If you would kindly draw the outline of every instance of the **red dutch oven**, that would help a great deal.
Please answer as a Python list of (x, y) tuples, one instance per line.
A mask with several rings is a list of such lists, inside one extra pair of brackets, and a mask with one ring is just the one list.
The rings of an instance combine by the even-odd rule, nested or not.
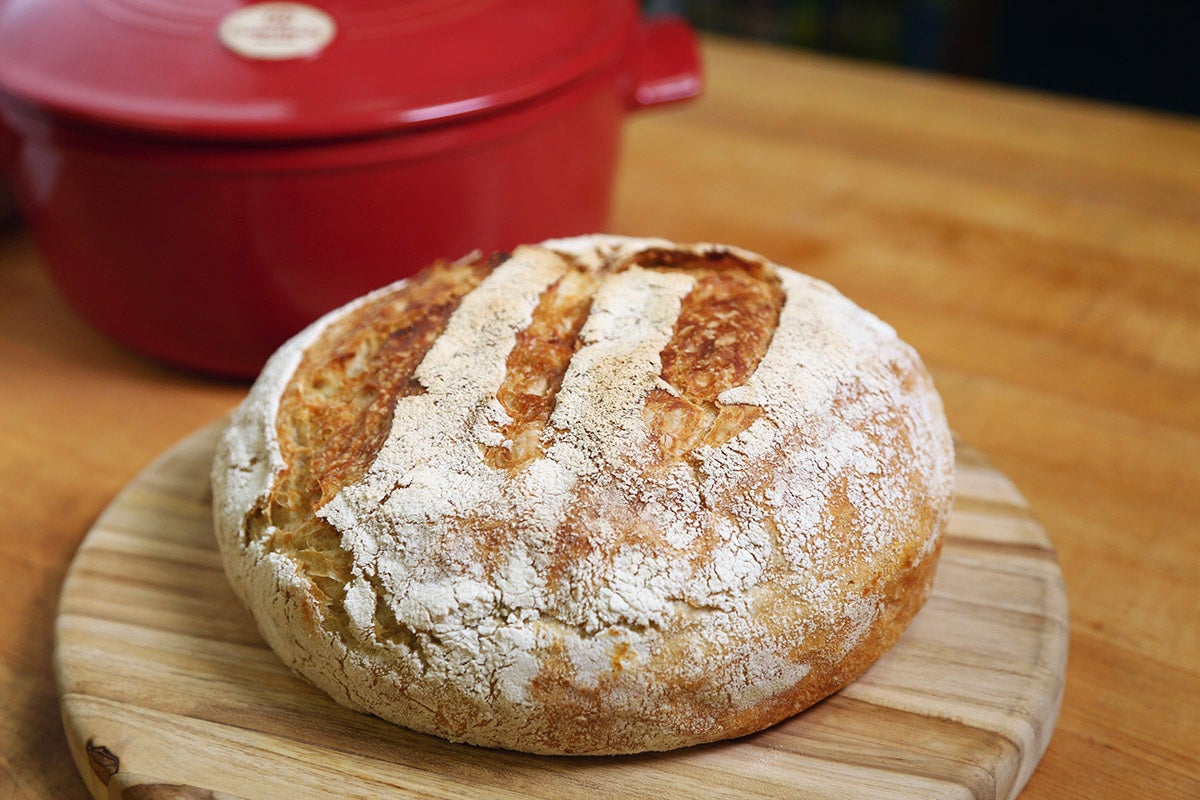
[(643, 19), (634, 0), (317, 0), (312, 4), (192, 0), (0, 0), (0, 149), (22, 214), (61, 293), (97, 328), (143, 353), (204, 372), (252, 377), (282, 340), (327, 310), (442, 257), (605, 229), (622, 120), (629, 110), (694, 97), (702, 84), (695, 37), (687, 25), (675, 19)]

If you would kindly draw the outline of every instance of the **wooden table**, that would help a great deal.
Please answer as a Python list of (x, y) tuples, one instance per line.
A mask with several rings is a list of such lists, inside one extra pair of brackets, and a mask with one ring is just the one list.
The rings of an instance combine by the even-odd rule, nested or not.
[[(944, 396), (952, 425), (1020, 487), (1058, 549), (1071, 602), (1070, 664), (1059, 728), (1023, 798), (1200, 797), (1200, 295), (1200, 122), (961, 83), (711, 39), (706, 44), (709, 92), (697, 103), (631, 118), (612, 229), (616, 232), (733, 242), (825, 279), (893, 324), (924, 355)], [(172, 371), (128, 353), (90, 331), (55, 294), (24, 231), (10, 222), (0, 234), (0, 539), (0, 798), (86, 798), (61, 730), (51, 664), (54, 605), (72, 553), (99, 512), (140, 468), (179, 438), (230, 410), (247, 388)]]

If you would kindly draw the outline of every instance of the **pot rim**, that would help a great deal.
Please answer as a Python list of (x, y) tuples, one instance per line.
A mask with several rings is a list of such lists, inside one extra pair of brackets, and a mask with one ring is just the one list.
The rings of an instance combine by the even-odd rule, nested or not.
[[(427, 0), (412, 5), (442, 14), (440, 27), (431, 23), (414, 32), (412, 19), (394, 20), (378, 9), (343, 0), (315, 0), (311, 3), (238, 3), (231, 0), (205, 0), (191, 9), (163, 0), (49, 0), (33, 4), (0, 4), (0, 105), (16, 103), (74, 125), (108, 129), (126, 134), (199, 141), (272, 143), (371, 137), (492, 114), (560, 92), (600, 74), (625, 83), (637, 53), (641, 17), (633, 0), (543, 5), (522, 0)], [(327, 47), (315, 54), (278, 60), (245, 57), (221, 42), (220, 23), (233, 12), (268, 6), (294, 6), (322, 12), (339, 26)], [(99, 13), (109, 6), (188, 14), (175, 31)], [(546, 13), (548, 31), (528, 32), (530, 15), (539, 8)], [(182, 69), (185, 55), (198, 63), (193, 72)], [(455, 50), (441, 54), (436, 48), (451, 43)], [(396, 5), (394, 15), (408, 13)]]

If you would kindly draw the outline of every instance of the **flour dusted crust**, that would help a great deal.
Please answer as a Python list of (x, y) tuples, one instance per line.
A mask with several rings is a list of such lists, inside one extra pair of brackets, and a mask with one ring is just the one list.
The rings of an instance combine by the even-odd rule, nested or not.
[(504, 254), (444, 263), (333, 312), (288, 342), (270, 361), (221, 439), (213, 471), (215, 525), (227, 573), (271, 646), (287, 664), (342, 703), (450, 740), (538, 753), (605, 754), (668, 749), (752, 733), (796, 713), (852, 681), (895, 642), (928, 595), (952, 498), (953, 450), (941, 403), (915, 352), (893, 330), (822, 283), (732, 247), (595, 236), (546, 242)]

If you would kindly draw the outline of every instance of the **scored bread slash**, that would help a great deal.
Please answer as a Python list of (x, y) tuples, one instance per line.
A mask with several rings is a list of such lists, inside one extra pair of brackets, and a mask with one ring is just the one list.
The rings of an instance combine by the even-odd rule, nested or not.
[(221, 439), (213, 469), (215, 525), (226, 572), (269, 644), (287, 665), (344, 704), (452, 741), (551, 754), (609, 754), (671, 749), (755, 732), (795, 714), (850, 682), (894, 644), (928, 596), (952, 500), (954, 453), (940, 399), (916, 353), (886, 325), (821, 282), (734, 247), (590, 235), (438, 264), (332, 312), (286, 343), (268, 363)]

